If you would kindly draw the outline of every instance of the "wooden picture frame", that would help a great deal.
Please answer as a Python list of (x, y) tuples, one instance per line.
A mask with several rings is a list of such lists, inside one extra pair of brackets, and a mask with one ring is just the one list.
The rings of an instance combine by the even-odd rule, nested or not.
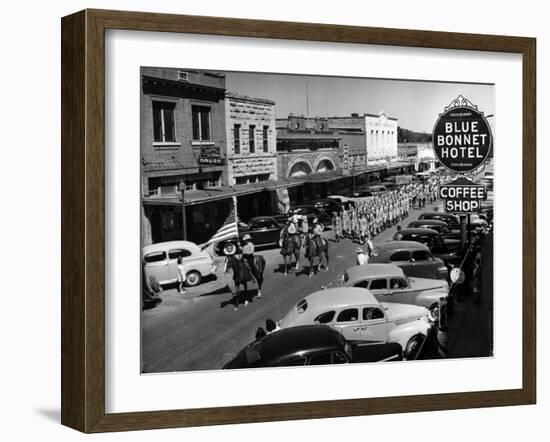
[[(62, 19), (62, 362), (62, 424), (86, 432), (99, 432), (300, 419), (530, 404), (536, 401), (536, 42), (534, 38), (316, 24), (98, 10), (84, 10)], [(523, 323), (523, 381), (521, 389), (506, 390), (292, 403), (108, 414), (105, 410), (105, 155), (105, 33), (106, 29), (114, 29), (316, 41), (514, 53), (522, 55), (523, 77)]]

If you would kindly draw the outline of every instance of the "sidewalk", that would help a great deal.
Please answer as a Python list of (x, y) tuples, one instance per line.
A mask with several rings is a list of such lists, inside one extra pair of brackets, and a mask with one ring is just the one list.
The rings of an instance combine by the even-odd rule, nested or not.
[(481, 301), (479, 305), (474, 304), (472, 295), (458, 298), (453, 314), (448, 321), (449, 330), (448, 341), (448, 358), (483, 357), (492, 356), (493, 346), (493, 234), (491, 233), (485, 238), (483, 246), (482, 288)]

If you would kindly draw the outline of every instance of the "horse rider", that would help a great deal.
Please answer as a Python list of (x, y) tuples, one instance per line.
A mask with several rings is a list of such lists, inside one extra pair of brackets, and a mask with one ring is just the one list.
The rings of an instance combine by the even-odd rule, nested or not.
[(249, 234), (245, 234), (243, 238), (244, 245), (242, 248), (242, 259), (243, 263), (247, 264), (252, 271), (254, 264), (254, 257), (255, 247)]

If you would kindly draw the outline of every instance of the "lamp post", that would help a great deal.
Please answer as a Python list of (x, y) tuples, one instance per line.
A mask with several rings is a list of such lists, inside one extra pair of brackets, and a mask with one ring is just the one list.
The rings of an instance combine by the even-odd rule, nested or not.
[(186, 219), (185, 198), (185, 183), (182, 179), (179, 184), (179, 189), (181, 193), (182, 209), (182, 220), (183, 236), (183, 240), (187, 240), (187, 226)]

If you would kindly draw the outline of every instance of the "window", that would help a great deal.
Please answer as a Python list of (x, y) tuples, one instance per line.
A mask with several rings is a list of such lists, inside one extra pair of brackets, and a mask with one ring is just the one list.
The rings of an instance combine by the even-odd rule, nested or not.
[(163, 250), (158, 252), (154, 252), (150, 253), (144, 257), (144, 262), (147, 263), (151, 263), (163, 261), (166, 259), (166, 254)]
[(333, 358), (332, 363), (335, 364), (343, 364), (348, 362), (348, 360), (344, 354), (340, 352), (337, 351), (332, 354)]
[(206, 180), (206, 188), (213, 188), (220, 187), (220, 179), (218, 178), (214, 179), (212, 179)]
[(178, 71), (177, 76), (178, 74), (178, 79), (179, 81), (183, 81), (188, 82), (189, 80), (189, 73), (184, 71)]
[(392, 290), (400, 290), (408, 288), (408, 285), (406, 281), (402, 278), (392, 278), (390, 281), (390, 286)]
[(340, 312), (337, 318), (337, 322), (353, 322), (358, 320), (358, 309), (356, 308), (349, 308), (351, 309), (347, 309)]
[(330, 323), (333, 319), (335, 315), (335, 311), (328, 311), (317, 316), (314, 320), (315, 323), (321, 324), (325, 324)]
[(394, 262), (405, 261), (409, 261), (410, 257), (410, 252), (408, 251), (400, 251), (395, 253), (390, 256), (390, 261)]
[(182, 258), (191, 256), (191, 252), (189, 250), (183, 249), (173, 249), (168, 252), (169, 259), (177, 259), (178, 257), (182, 257)]
[(269, 126), (263, 126), (262, 134), (263, 140), (263, 149), (264, 153), (267, 153), (268, 151), (268, 134)]
[(269, 174), (262, 174), (258, 175), (258, 181), (268, 181), (269, 179)]
[(412, 254), (412, 259), (415, 261), (431, 261), (432, 257), (428, 251), (420, 250), (418, 251), (413, 251)]
[(384, 314), (380, 308), (376, 307), (367, 307), (363, 309), (363, 320), (383, 319), (384, 318)]
[(174, 124), (175, 103), (167, 102), (153, 101), (153, 122), (154, 142), (176, 142), (175, 133), (175, 122)]
[(298, 302), (296, 308), (298, 312), (298, 313), (302, 313), (306, 311), (308, 306), (307, 302), (305, 299)]
[(235, 124), (233, 129), (234, 143), (234, 153), (239, 155), (240, 151), (240, 131), (241, 125), (237, 124)]
[(211, 139), (210, 128), (210, 107), (202, 106), (198, 106), (194, 105), (196, 106), (192, 106), (192, 120), (193, 136), (193, 140), (205, 141)]
[(374, 279), (371, 281), (370, 290), (374, 290), (387, 289), (387, 280), (385, 279)]
[(244, 177), (240, 176), (242, 177), (237, 177), (235, 178), (236, 184), (246, 184), (248, 182), (248, 178), (246, 176)]
[(249, 152), (251, 153), (255, 153), (255, 127), (254, 125), (250, 125), (249, 128)]
[(307, 359), (302, 357), (303, 358), (297, 358), (286, 361), (284, 361), (280, 364), (278, 365), (287, 366), (305, 366)]
[(309, 366), (310, 365), (320, 365), (331, 364), (331, 353), (324, 353), (316, 355), (315, 355), (310, 358)]
[(363, 280), (365, 281), (356, 282), (358, 283), (354, 284), (354, 287), (365, 288), (365, 289), (368, 288), (369, 281), (367, 280)]

